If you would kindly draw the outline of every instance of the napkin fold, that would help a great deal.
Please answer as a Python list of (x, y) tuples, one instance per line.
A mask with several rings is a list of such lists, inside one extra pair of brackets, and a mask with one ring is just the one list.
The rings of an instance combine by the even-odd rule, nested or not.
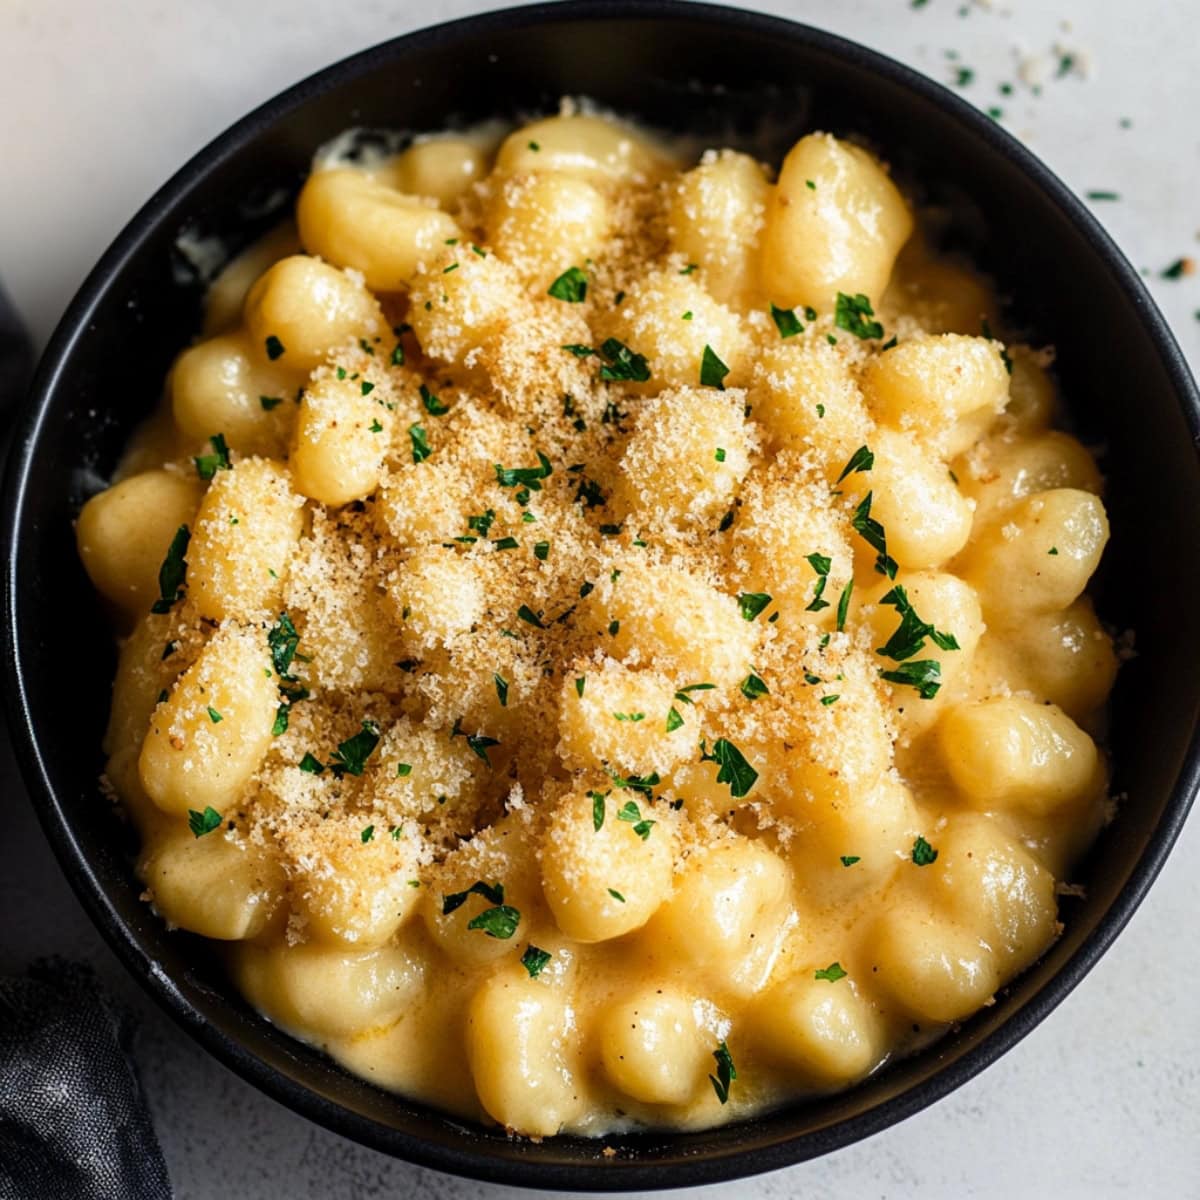
[(33, 965), (24, 977), (0, 977), (0, 1200), (171, 1200), (172, 1190), (153, 1124), (129, 1054), (133, 1031), (132, 1020), (115, 1007), (88, 966), (49, 959)]

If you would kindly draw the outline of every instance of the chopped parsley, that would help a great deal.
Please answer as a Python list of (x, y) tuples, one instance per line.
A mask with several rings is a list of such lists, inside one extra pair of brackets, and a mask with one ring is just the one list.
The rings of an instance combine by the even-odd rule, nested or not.
[(840, 632), (844, 631), (854, 584), (852, 577), (843, 589), (838, 601), (836, 617), (836, 630)]
[(858, 448), (847, 462), (835, 483), (840, 483), (850, 474), (870, 471), (874, 464), (874, 454), (866, 444)]
[(536, 978), (551, 960), (552, 954), (530, 943), (524, 952), (520, 961), (527, 971), (530, 978)]
[(545, 626), (540, 616), (525, 604), (523, 604), (518, 607), (517, 614), (518, 618), (539, 629), (544, 629)]
[(402, 343), (397, 341), (391, 353), (390, 360), (391, 365), (396, 366), (401, 366), (405, 364), (405, 351)]
[(374, 383), (367, 380), (363, 380), (360, 385), (360, 388), (362, 396), (367, 396), (374, 390), (376, 385)]
[(765, 593), (741, 593), (738, 597), (739, 606), (742, 617), (748, 621), (753, 621), (768, 607), (772, 600), (772, 595)]
[(574, 683), (575, 689), (579, 698), (583, 697), (586, 681), (586, 676), (580, 676), (575, 679)]
[(380, 740), (380, 731), (378, 726), (370, 720), (364, 720), (358, 733), (340, 743), (331, 757), (329, 767), (339, 779), (344, 775), (361, 776), (364, 772), (366, 761), (377, 746)]
[(724, 738), (718, 738), (713, 744), (710, 754), (703, 739), (700, 744), (701, 754), (700, 762), (710, 761), (718, 763), (717, 783), (728, 783), (732, 797), (740, 799), (747, 795), (754, 785), (758, 777), (758, 773), (749, 763), (733, 743)]
[(167, 613), (176, 602), (182, 599), (187, 567), (185, 557), (190, 539), (190, 531), (186, 523), (178, 528), (172, 540), (158, 574), (160, 597), (151, 607), (151, 613), (162, 614)]
[(886, 534), (883, 525), (870, 515), (873, 496), (869, 491), (856, 508), (851, 519), (852, 528), (877, 552), (875, 570), (891, 579), (895, 579), (898, 568), (896, 561), (887, 554), (886, 543)]
[(868, 297), (861, 293), (851, 296), (838, 292), (835, 308), (835, 325), (862, 339), (883, 338), (883, 325), (876, 321), (867, 319), (875, 316), (874, 311)]
[(209, 440), (214, 453), (197, 456), (193, 459), (199, 477), (203, 480), (211, 480), (219, 469), (227, 470), (231, 468), (228, 448), (223, 434), (218, 433), (211, 436)]
[(876, 653), (899, 662), (913, 658), (924, 649), (926, 637), (931, 638), (940, 649), (947, 651), (961, 649), (953, 634), (941, 632), (918, 616), (903, 587), (897, 584), (880, 600), (880, 604), (894, 607), (901, 617), (901, 622), (884, 646), (877, 648)]
[(541, 480), (550, 476), (554, 470), (550, 461), (540, 450), (536, 452), (540, 464), (535, 467), (527, 467), (507, 468), (498, 463), (494, 465), (497, 482), (501, 487), (522, 487), (534, 492), (542, 490)]
[(259, 399), (260, 405), (263, 410), (268, 412), (279, 406), (282, 402), (282, 397), (276, 397), (260, 395)]
[(560, 347), (579, 358), (596, 355), (597, 351), (592, 347), (582, 344), (565, 344)]
[(607, 890), (609, 895), (621, 903), (626, 903), (625, 897), (620, 892), (610, 886)]
[(491, 765), (487, 752), (489, 748), (500, 744), (499, 740), (482, 734), (467, 735), (461, 727), (461, 718), (455, 721), (450, 735), (452, 739), (459, 736), (464, 736), (468, 746), (474, 754), (490, 767)]
[(861, 856), (853, 855), (843, 855), (839, 857), (843, 866), (848, 868), (861, 861)]
[(504, 902), (504, 885), (499, 882), (489, 884), (481, 880), (476, 882), (463, 891), (443, 896), (442, 915), (450, 915), (463, 905), (472, 894), (481, 896), (494, 906), (501, 906)]
[(684, 268), (679, 271), (679, 274), (685, 276), (694, 273), (698, 268), (698, 264), (694, 263), (688, 263)]
[(595, 791), (589, 793), (592, 803), (592, 814), (594, 831), (599, 832), (604, 825), (606, 806), (606, 794)]
[(764, 695), (769, 694), (769, 689), (763, 680), (752, 670), (740, 686), (741, 694), (748, 700), (753, 701)]
[(362, 843), (365, 844), (369, 842), (373, 839), (375, 831), (375, 827), (373, 824), (365, 827), (361, 832), (360, 838)]
[(207, 713), (212, 723), (215, 724), (220, 723), (223, 719), (222, 714), (212, 706), (207, 706)]
[(432, 451), (428, 441), (427, 433), (419, 423), (414, 423), (409, 427), (408, 432), (411, 445), (412, 459), (414, 463), (421, 463), (430, 457)]
[(923, 836), (918, 836), (914, 841), (911, 852), (912, 862), (918, 866), (924, 866), (932, 864), (938, 858), (938, 853)]
[(837, 702), (840, 698), (840, 694), (828, 694), (821, 697), (820, 702), (823, 706), (828, 707)]
[(645, 776), (633, 776), (624, 777), (607, 768), (607, 772), (615, 785), (619, 788), (636, 791), (650, 797), (653, 788), (660, 783), (660, 777), (655, 771)]
[(629, 713), (621, 712), (613, 712), (613, 716), (617, 721), (624, 722), (638, 723), (645, 719), (645, 712), (633, 712)]
[(830, 557), (815, 553), (805, 556), (817, 576), (813, 599), (806, 607), (805, 611), (818, 612), (829, 607), (829, 602), (822, 598), (827, 582), (832, 563)]
[(502, 707), (507, 707), (509, 688), (509, 683), (500, 673), (494, 673), (493, 677), (498, 698)]
[(1117, 201), (1121, 198), (1118, 192), (1107, 190), (1088, 190), (1085, 195), (1089, 200), (1098, 201)]
[(468, 517), (467, 524), (469, 528), (486, 537), (495, 518), (495, 514), (494, 510), (489, 508), (485, 513)]
[(426, 412), (433, 416), (439, 416), (444, 415), (450, 411), (449, 406), (443, 403), (438, 396), (425, 385), (421, 384), (419, 390), (420, 397)]
[(265, 348), (267, 356), (270, 361), (274, 361), (280, 357), (285, 353), (285, 348), (279, 338), (274, 335), (268, 335), (265, 340)]
[(841, 967), (840, 963), (835, 961), (825, 968), (814, 971), (814, 978), (817, 980), (823, 980), (833, 983), (845, 977), (848, 973)]
[(601, 345), (600, 352), (607, 361), (600, 369), (599, 376), (602, 381), (627, 381), (644, 382), (649, 380), (651, 376), (647, 360), (643, 355), (638, 354), (616, 338), (608, 338)]
[(549, 555), (550, 547), (549, 541), (540, 541), (534, 544), (533, 551), (535, 557), (540, 561), (546, 561)]
[(717, 1049), (712, 1052), (717, 1064), (717, 1074), (708, 1076), (719, 1101), (723, 1105), (727, 1104), (731, 1082), (737, 1079), (737, 1073), (732, 1057), (725, 1041), (723, 1039)]
[(782, 339), (794, 336), (804, 331), (804, 326), (796, 315), (795, 309), (782, 309), (772, 303), (769, 307), (770, 314)]
[(397, 763), (396, 776), (399, 777), (406, 777), (410, 775), (412, 771), (412, 765), (407, 763)]
[(222, 817), (220, 813), (210, 806), (206, 806), (203, 812), (188, 809), (188, 826), (194, 837), (199, 838), (216, 830), (222, 822)]
[(703, 351), (700, 370), (700, 384), (720, 390), (724, 390), (724, 380), (729, 373), (730, 369), (720, 358), (710, 345), (706, 344)]
[(298, 765), (299, 769), (304, 772), (315, 775), (319, 775), (324, 772), (325, 766), (309, 752), (306, 753)]
[(941, 686), (941, 673), (939, 661), (930, 659), (904, 662), (892, 670), (881, 670), (880, 675), (885, 681), (901, 685), (911, 686), (916, 689), (921, 699), (928, 700), (935, 697)]
[(634, 832), (644, 841), (649, 838), (652, 826), (656, 823), (653, 819), (643, 818), (638, 805), (635, 801), (629, 800), (619, 809), (617, 814), (618, 820), (632, 824)]
[(668, 712), (665, 724), (665, 731), (669, 733), (673, 732), (682, 726), (684, 723), (682, 716), (673, 705)]
[(519, 910), (508, 905), (499, 905), (480, 912), (467, 923), (467, 930), (480, 930), (490, 937), (500, 940), (507, 940), (513, 937), (518, 927), (521, 917)]
[(675, 692), (675, 699), (686, 704), (695, 704), (690, 693), (698, 691), (714, 690), (716, 685), (709, 682), (704, 682), (695, 684), (686, 685)]
[(378, 433), (383, 431), (383, 426), (376, 418), (369, 427), (369, 431), (373, 433)]
[(726, 460), (726, 449), (719, 447), (715, 450), (714, 457), (715, 461), (719, 463), (724, 463)]
[(571, 266), (554, 280), (548, 290), (548, 295), (556, 299), (569, 303), (581, 303), (586, 299), (588, 284), (587, 276), (579, 267)]
[(291, 682), (295, 681), (295, 676), (289, 673), (301, 637), (286, 611), (279, 614), (279, 618), (268, 632), (268, 644), (274, 669), (281, 680)]
[(1056, 546), (1051, 548), (1047, 551), (1047, 555), (1056, 556), (1059, 554), (1058, 548)]
[(1191, 272), (1191, 260), (1187, 258), (1179, 258), (1161, 272), (1162, 278), (1170, 280), (1177, 280)]

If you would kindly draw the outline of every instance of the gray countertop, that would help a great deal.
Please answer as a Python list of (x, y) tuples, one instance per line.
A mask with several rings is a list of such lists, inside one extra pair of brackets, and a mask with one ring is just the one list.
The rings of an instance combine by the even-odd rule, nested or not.
[[(193, 0), (6, 0), (0, 7), (0, 156), (6, 167), (0, 195), (0, 275), (41, 344), (86, 271), (134, 209), (190, 154), (244, 111), (312, 70), (388, 36), (488, 7), (471, 1)], [(746, 1182), (690, 1193), (724, 1200), (798, 1196), (965, 1198), (1200, 1197), (1200, 932), (1200, 824), (1194, 819), (1145, 904), (1096, 970), (1040, 1028), (982, 1076), (932, 1108), (865, 1142), (809, 1164)], [(1194, 5), (1152, 0), (1133, 5), (1112, 0), (842, 0), (837, 4), (778, 0), (752, 5), (855, 37), (959, 89), (982, 107), (998, 106), (1003, 122), (1079, 191), (1116, 191), (1120, 201), (1095, 201), (1096, 210), (1138, 268), (1143, 266), (1194, 367), (1200, 360), (1200, 278), (1162, 279), (1166, 265), (1195, 252), (1200, 221), (1200, 92)], [(153, 1007), (92, 930), (44, 843), (7, 749), (0, 748), (0, 972), (19, 970), (34, 956), (52, 953), (87, 959), (141, 1018), (137, 1055), (175, 1184), (182, 1200), (319, 1200), (395, 1196), (475, 1200), (519, 1194), (510, 1188), (456, 1180), (395, 1162), (316, 1127), (259, 1094), (212, 1060)], [(1009, 97), (999, 84), (1024, 79)]]

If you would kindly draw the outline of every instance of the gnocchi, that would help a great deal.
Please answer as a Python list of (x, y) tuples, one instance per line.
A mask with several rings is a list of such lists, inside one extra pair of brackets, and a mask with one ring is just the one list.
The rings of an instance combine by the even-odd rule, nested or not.
[(226, 944), (232, 978), (260, 1012), (376, 1084), (533, 1139), (646, 1127), (702, 1129), (854, 1083), (987, 1003), (1056, 938), (1058, 893), (1108, 810), (1104, 709), (1120, 656), (1085, 591), (1109, 538), (1101, 475), (1090, 449), (1052, 423), (1059, 404), (1050, 351), (1010, 342), (991, 282), (933, 247), (925, 219), (876, 153), (820, 130), (800, 138), (778, 168), (718, 147), (689, 162), (669, 144), (607, 117), (571, 108), (496, 136), (490, 129), (416, 136), (396, 154), (322, 155), (299, 193), (294, 217), (232, 260), (210, 289), (203, 339), (177, 356), (161, 407), (135, 438), (112, 486), (86, 502), (75, 526), (80, 559), (122, 635), (104, 745), (107, 780), (142, 838), (136, 871), (164, 921)]

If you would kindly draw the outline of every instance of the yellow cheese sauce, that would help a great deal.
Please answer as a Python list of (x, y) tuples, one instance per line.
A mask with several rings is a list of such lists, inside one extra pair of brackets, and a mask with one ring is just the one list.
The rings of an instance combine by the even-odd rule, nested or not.
[(612, 119), (569, 111), (488, 140), (443, 134), (358, 164), (323, 155), (288, 222), (233, 260), (211, 287), (204, 337), (175, 360), (162, 407), (133, 440), (113, 485), (83, 507), (76, 532), (86, 570), (116, 615), (122, 642), (106, 744), (108, 785), (141, 832), (140, 877), (164, 921), (228, 943), (232, 976), (267, 1017), (382, 1087), (526, 1136), (714, 1126), (807, 1094), (844, 1088), (977, 1010), (1055, 939), (1058, 891), (1108, 813), (1103, 711), (1118, 660), (1085, 592), (1108, 536), (1099, 472), (1089, 450), (1054, 425), (1051, 352), (1008, 341), (987, 279), (929, 247), (885, 164), (864, 148), (815, 130), (775, 165), (727, 149), (684, 157)]

